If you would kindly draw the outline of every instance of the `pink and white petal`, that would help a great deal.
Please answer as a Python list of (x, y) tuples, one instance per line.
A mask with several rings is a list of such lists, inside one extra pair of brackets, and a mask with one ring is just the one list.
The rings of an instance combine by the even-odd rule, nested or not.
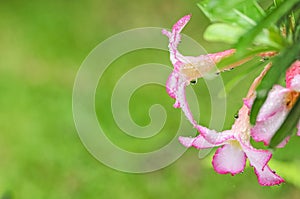
[(173, 71), (170, 76), (169, 76), (167, 81), (166, 84), (166, 88), (167, 92), (169, 95), (171, 97), (175, 99), (176, 99), (176, 93), (178, 92), (180, 81), (181, 83), (180, 78), (180, 74), (178, 72), (174, 71)]
[(220, 61), (224, 58), (230, 56), (235, 53), (236, 50), (234, 49), (228, 49), (230, 50), (226, 50), (221, 52), (210, 54), (208, 54), (209, 58), (215, 63), (221, 62)]
[(263, 186), (269, 186), (278, 185), (284, 182), (284, 179), (282, 178), (273, 171), (272, 171), (268, 165), (266, 165), (266, 167), (262, 170), (254, 168), (255, 173), (257, 176), (259, 184)]
[(198, 149), (203, 149), (212, 148), (216, 146), (220, 146), (218, 145), (214, 145), (208, 142), (200, 135), (194, 138), (188, 137), (184, 137), (180, 136), (179, 138), (179, 142), (186, 147), (188, 147), (188, 148), (193, 146), (194, 147)]
[(289, 142), (290, 138), (290, 136), (289, 136), (285, 138), (280, 144), (275, 147), (277, 148), (282, 148)]
[(291, 81), (291, 87), (290, 85), (291, 89), (292, 89), (298, 92), (300, 92), (300, 74), (296, 75)]
[[(286, 72), (286, 87), (288, 88), (292, 88), (293, 90), (292, 81), (295, 77), (296, 75), (300, 75), (300, 61), (298, 60), (294, 62), (289, 68)], [(298, 83), (297, 85), (299, 85)]]
[(185, 93), (186, 85), (185, 83), (181, 83), (178, 88), (178, 90), (176, 94), (176, 101), (174, 105), (174, 107), (178, 108), (179, 107), (181, 108), (187, 118), (194, 127), (197, 123), (194, 119), (191, 111), (189, 107), (188, 102), (187, 102)]
[(300, 119), (297, 126), (298, 129), (297, 136), (300, 136)]
[(213, 158), (212, 164), (216, 172), (223, 174), (232, 173), (230, 174), (234, 175), (243, 171), (245, 167), (246, 161), (246, 156), (244, 152), (242, 151), (240, 147), (229, 144), (227, 144), (222, 147), (218, 149), (217, 150)]
[(255, 98), (253, 97), (249, 97), (251, 98), (244, 98), (243, 101), (245, 106), (250, 110), (251, 110), (253, 103)]
[(265, 102), (259, 112), (259, 113), (257, 117), (257, 121), (262, 121), (267, 120), (275, 114), (284, 110), (286, 106), (285, 102), (286, 96), (290, 91), (290, 89), (285, 88), (278, 85), (275, 85), (269, 93), (267, 98)]
[(176, 62), (182, 62), (182, 60), (183, 56), (179, 53), (177, 49), (178, 45), (181, 40), (181, 36), (180, 33), (185, 26), (189, 21), (191, 17), (191, 15), (187, 15), (178, 20), (174, 25), (172, 29), (172, 32), (170, 32), (164, 29), (163, 31), (161, 32), (169, 38), (169, 43), (170, 59), (175, 68)]
[(271, 158), (272, 157), (272, 153), (270, 151), (258, 149), (253, 148), (250, 144), (247, 143), (247, 144), (240, 140), (239, 140), (243, 150), (249, 160), (251, 166), (252, 166), (258, 170), (264, 170), (265, 167)]
[(255, 141), (260, 142), (260, 141), (264, 142), (265, 145), (269, 145), (271, 139), (275, 133), (281, 125), (285, 119), (288, 113), (288, 111), (286, 110), (282, 110), (284, 111), (277, 112), (271, 117), (270, 117), (266, 120), (257, 121), (255, 125), (250, 131), (252, 137)]
[(235, 140), (235, 137), (231, 130), (227, 130), (219, 133), (214, 130), (211, 130), (207, 128), (200, 125), (196, 125), (195, 127), (202, 136), (210, 143), (214, 145), (216, 145), (225, 144), (227, 140), (228, 141), (231, 140)]
[(187, 15), (185, 16), (180, 19), (173, 25), (172, 30), (172, 40), (170, 40), (172, 44), (176, 49), (181, 39), (180, 33), (182, 30), (186, 25), (189, 21), (191, 17), (191, 15)]
[(197, 137), (196, 138), (190, 137), (186, 137), (180, 136), (178, 139), (180, 143), (184, 146), (188, 148), (192, 147), (192, 145), (194, 141)]

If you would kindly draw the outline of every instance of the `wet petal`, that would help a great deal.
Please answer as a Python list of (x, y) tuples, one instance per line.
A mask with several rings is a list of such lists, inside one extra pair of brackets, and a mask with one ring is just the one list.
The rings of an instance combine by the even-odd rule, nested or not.
[(186, 147), (192, 147), (192, 146), (198, 149), (201, 149), (212, 148), (216, 146), (220, 146), (218, 145), (214, 145), (208, 142), (200, 135), (194, 138), (188, 137), (184, 137), (180, 136), (179, 139), (180, 143)]
[(297, 126), (298, 130), (297, 135), (300, 136), (300, 119)]
[(211, 130), (205, 127), (198, 125), (196, 125), (196, 128), (203, 137), (210, 143), (216, 145), (224, 144), (227, 142), (225, 141), (233, 140), (235, 139), (234, 135), (231, 130), (224, 131), (220, 133), (216, 132), (215, 130)]
[(240, 141), (240, 143), (244, 152), (246, 153), (246, 155), (250, 162), (250, 165), (257, 169), (258, 170), (264, 170), (265, 167), (271, 158), (272, 157), (272, 153), (270, 151), (257, 149), (253, 148), (250, 144)]
[(178, 72), (174, 71), (173, 71), (170, 76), (169, 76), (167, 81), (166, 84), (166, 88), (167, 92), (169, 95), (171, 97), (175, 99), (176, 99), (177, 93), (178, 93), (179, 85), (183, 83), (181, 79), (180, 78), (180, 74)]
[(234, 49), (230, 49), (228, 50), (224, 50), (226, 51), (210, 54), (208, 54), (208, 56), (214, 63), (218, 63), (219, 62), (224, 58), (230, 56), (235, 53), (236, 50)]
[(275, 133), (281, 125), (285, 119), (287, 115), (288, 112), (286, 111), (281, 111), (279, 112), (265, 120), (261, 121), (257, 121), (255, 126), (251, 129), (251, 135), (254, 140), (258, 142), (262, 141), (265, 145), (269, 145), (271, 139)]
[(181, 36), (180, 33), (185, 26), (189, 21), (191, 17), (191, 15), (187, 15), (178, 20), (174, 25), (172, 29), (172, 32), (170, 32), (164, 29), (163, 31), (161, 32), (169, 38), (169, 43), (170, 59), (175, 68), (175, 66), (177, 62), (182, 62), (183, 60), (183, 56), (178, 52), (177, 47), (181, 40)]
[(228, 144), (227, 144), (217, 150), (213, 158), (212, 164), (216, 172), (223, 174), (232, 173), (230, 174), (234, 175), (243, 171), (245, 167), (246, 161), (246, 156), (245, 154), (240, 147), (234, 145)]
[(289, 142), (290, 138), (290, 136), (289, 136), (285, 138), (280, 144), (275, 147), (277, 148), (282, 148)]
[(255, 98), (251, 97), (252, 98), (244, 98), (243, 101), (245, 106), (250, 110), (253, 104)]
[(289, 88), (298, 87), (299, 89), (299, 83), (295, 85), (290, 85), (292, 84), (292, 80), (296, 77), (294, 76), (300, 75), (300, 61), (298, 60), (294, 62), (291, 66), (286, 72), (286, 87)]
[(290, 87), (292, 87), (290, 88), (296, 91), (300, 92), (300, 75), (296, 75), (292, 80), (291, 83)]
[(263, 171), (262, 170), (254, 168), (255, 174), (257, 175), (259, 184), (263, 186), (271, 186), (280, 184), (284, 182), (284, 179), (279, 176), (273, 171), (272, 171), (268, 165), (267, 164)]
[(285, 101), (287, 95), (290, 91), (290, 89), (285, 88), (278, 85), (275, 85), (269, 93), (269, 94), (264, 104), (260, 110), (257, 119), (257, 121), (262, 121), (266, 120), (270, 117), (271, 117), (278, 112), (282, 111), (284, 110), (286, 106)]

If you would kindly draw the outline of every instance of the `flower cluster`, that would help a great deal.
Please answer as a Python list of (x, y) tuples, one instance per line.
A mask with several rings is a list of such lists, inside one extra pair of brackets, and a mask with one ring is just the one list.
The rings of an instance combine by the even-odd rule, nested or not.
[[(296, 61), (287, 72), (286, 77), (286, 88), (276, 85), (271, 91), (265, 103), (259, 112), (255, 126), (252, 126), (249, 121), (249, 115), (253, 101), (255, 98), (255, 89), (264, 75), (271, 66), (269, 63), (259, 76), (255, 80), (250, 88), (243, 105), (239, 111), (238, 116), (230, 130), (226, 130), (222, 132), (216, 132), (198, 124), (193, 117), (186, 99), (185, 92), (185, 88), (189, 85), (191, 81), (204, 76), (207, 73), (211, 72), (216, 63), (222, 59), (235, 53), (234, 49), (224, 51), (213, 54), (201, 55), (197, 57), (187, 56), (183, 56), (177, 49), (179, 43), (181, 38), (180, 33), (190, 19), (190, 14), (182, 18), (173, 26), (172, 31), (163, 30), (162, 33), (169, 38), (169, 43), (170, 59), (174, 67), (174, 69), (167, 81), (166, 85), (169, 96), (176, 100), (174, 107), (181, 108), (190, 123), (198, 130), (199, 134), (196, 138), (186, 137), (180, 137), (179, 140), (185, 147), (194, 147), (198, 149), (203, 149), (215, 147), (219, 147), (213, 157), (212, 165), (216, 172), (223, 174), (229, 173), (233, 175), (240, 173), (244, 170), (247, 158), (248, 159), (258, 178), (258, 182), (262, 185), (267, 186), (276, 185), (285, 181), (267, 165), (273, 155), (269, 150), (257, 149), (252, 146), (250, 142), (251, 137), (256, 141), (263, 141), (267, 146), (271, 138), (282, 123), (298, 98), (300, 94), (300, 61)], [(283, 147), (290, 138), (286, 138), (278, 147)], [(298, 135), (300, 135), (300, 120), (298, 126)]]

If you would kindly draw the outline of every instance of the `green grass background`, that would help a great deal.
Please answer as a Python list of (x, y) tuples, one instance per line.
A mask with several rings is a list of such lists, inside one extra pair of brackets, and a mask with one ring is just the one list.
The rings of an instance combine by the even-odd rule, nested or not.
[[(186, 14), (193, 13), (193, 18), (184, 32), (198, 41), (210, 52), (222, 50), (228, 47), (223, 44), (204, 42), (202, 36), (203, 30), (209, 23), (197, 7), (195, 1), (174, 0), (132, 1), (110, 0), (42, 1), (35, 0), (23, 1), (12, 0), (0, 2), (0, 166), (0, 199), (27, 198), (68, 199), (119, 198), (123, 199), (154, 198), (255, 198), (300, 198), (300, 179), (298, 171), (300, 167), (298, 152), (300, 139), (293, 136), (287, 148), (276, 151), (272, 167), (287, 180), (286, 184), (274, 187), (260, 187), (252, 168), (247, 168), (244, 173), (234, 176), (216, 174), (210, 165), (211, 157), (201, 160), (197, 158), (198, 151), (191, 149), (173, 164), (161, 170), (145, 174), (133, 174), (123, 173), (104, 166), (89, 154), (78, 137), (72, 117), (72, 89), (74, 80), (81, 63), (92, 49), (102, 41), (112, 35), (132, 28), (152, 26), (170, 28), (177, 19)], [(149, 124), (148, 109), (153, 103), (162, 103), (169, 115), (166, 125), (160, 134), (148, 140), (132, 139), (121, 132), (115, 124), (107, 105), (111, 102), (107, 96), (111, 93), (114, 83), (122, 73), (139, 64), (154, 62), (170, 65), (167, 51), (143, 50), (145, 51), (129, 53), (112, 64), (98, 88), (102, 93), (97, 92), (96, 103), (99, 120), (110, 138), (119, 146), (128, 150), (138, 152), (152, 151), (166, 144), (173, 137), (177, 127), (180, 110), (176, 110), (171, 107), (173, 100), (169, 98), (162, 87), (144, 86), (135, 93), (130, 104), (130, 110), (135, 122), (141, 125)], [(228, 90), (228, 107), (225, 128), (230, 128), (234, 115), (241, 105), (241, 99), (246, 93), (247, 88), (257, 72), (246, 73), (247, 65), (228, 73), (223, 73), (223, 80), (228, 84), (235, 77), (241, 77), (232, 90)], [(202, 124), (208, 124), (210, 115), (207, 105), (209, 101), (204, 82), (200, 80), (194, 88), (199, 91), (199, 96)], [(102, 106), (106, 111), (99, 112)]]

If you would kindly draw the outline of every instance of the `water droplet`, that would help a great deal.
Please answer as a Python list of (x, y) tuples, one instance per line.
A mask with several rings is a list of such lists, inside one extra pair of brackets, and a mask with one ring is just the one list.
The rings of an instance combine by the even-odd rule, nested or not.
[(267, 61), (268, 59), (269, 61), (269, 57), (262, 57), (260, 61), (263, 62)]
[(238, 119), (239, 117), (238, 113), (237, 115), (236, 113), (234, 116), (235, 119)]
[(192, 80), (189, 82), (193, 85), (195, 85), (197, 83), (197, 79), (193, 80)]

